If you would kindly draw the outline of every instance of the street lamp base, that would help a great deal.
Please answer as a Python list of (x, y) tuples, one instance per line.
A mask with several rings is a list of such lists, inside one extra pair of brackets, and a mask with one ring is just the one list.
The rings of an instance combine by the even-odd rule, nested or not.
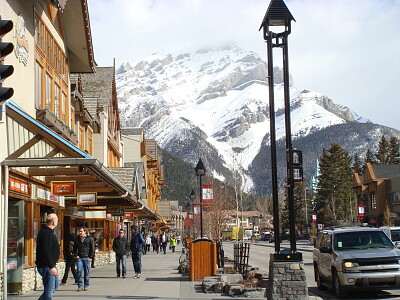
[(304, 259), (302, 259), (302, 254), (301, 252), (297, 252), (293, 253), (289, 250), (283, 250), (278, 253), (275, 253), (271, 254), (270, 259), (274, 261), (281, 262), (300, 262)]

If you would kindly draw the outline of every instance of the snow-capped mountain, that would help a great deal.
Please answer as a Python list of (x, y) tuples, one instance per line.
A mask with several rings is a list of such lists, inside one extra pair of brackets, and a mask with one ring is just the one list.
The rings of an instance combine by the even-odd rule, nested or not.
[[(193, 53), (159, 55), (155, 54), (134, 63), (125, 63), (117, 70), (116, 79), (121, 119), (123, 127), (145, 127), (146, 138), (155, 138), (161, 147), (194, 164), (200, 156), (216, 178), (229, 181), (232, 176), (232, 171), (239, 171), (248, 190), (253, 187), (254, 177), (249, 170), (262, 147), (269, 145), (269, 101), (267, 81), (267, 65), (257, 54), (232, 46), (224, 48), (199, 50)], [(319, 93), (297, 88), (290, 79), (292, 137), (295, 141), (335, 125), (350, 123), (370, 123), (370, 121), (357, 115), (346, 107), (334, 104), (328, 97)], [(274, 67), (275, 83), (276, 135), (278, 140), (285, 138), (283, 90), (283, 74), (280, 68)]]

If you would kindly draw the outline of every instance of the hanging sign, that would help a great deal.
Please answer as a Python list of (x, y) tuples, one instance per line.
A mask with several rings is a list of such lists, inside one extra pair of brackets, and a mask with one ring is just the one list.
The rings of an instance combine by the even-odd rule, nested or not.
[(212, 205), (213, 195), (213, 189), (211, 184), (203, 184), (202, 187), (202, 205), (205, 206), (210, 206)]
[(51, 194), (57, 196), (76, 196), (76, 181), (52, 181), (51, 184)]
[(124, 219), (133, 219), (134, 217), (134, 213), (132, 212), (125, 212), (124, 215)]
[(184, 227), (190, 227), (191, 225), (191, 219), (189, 218), (185, 218), (184, 221)]
[(109, 214), (120, 214), (121, 212), (121, 206), (119, 205), (108, 205), (106, 208), (106, 213)]
[(193, 205), (193, 211), (194, 215), (196, 215), (200, 214), (200, 205)]
[(77, 193), (77, 205), (97, 205), (97, 192), (86, 192), (84, 193)]
[(312, 215), (312, 221), (313, 223), (317, 223), (317, 215), (318, 214), (314, 213)]
[(364, 217), (365, 215), (365, 205), (359, 205), (358, 208), (358, 213), (359, 217)]

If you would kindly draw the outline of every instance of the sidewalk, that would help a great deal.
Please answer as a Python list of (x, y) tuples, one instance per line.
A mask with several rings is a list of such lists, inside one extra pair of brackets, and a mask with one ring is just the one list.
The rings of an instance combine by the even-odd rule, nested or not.
[[(77, 286), (72, 284), (73, 282), (72, 276), (68, 281), (68, 285), (61, 285), (54, 295), (52, 299), (68, 299), (77, 298), (100, 299), (158, 299), (156, 300), (168, 299), (234, 299), (228, 296), (219, 294), (204, 294), (201, 290), (201, 282), (190, 282), (188, 276), (182, 276), (177, 270), (179, 257), (182, 254), (178, 251), (174, 256), (170, 251), (165, 255), (151, 252), (142, 256), (142, 275), (140, 279), (133, 278), (134, 275), (132, 261), (130, 257), (127, 260), (127, 278), (116, 278), (115, 264), (91, 269), (91, 275), (89, 291), (76, 292)], [(38, 290), (19, 296), (9, 296), (8, 299), (23, 300), (38, 299), (43, 290)], [(310, 296), (310, 299), (317, 299)], [(177, 247), (177, 251), (182, 247)]]

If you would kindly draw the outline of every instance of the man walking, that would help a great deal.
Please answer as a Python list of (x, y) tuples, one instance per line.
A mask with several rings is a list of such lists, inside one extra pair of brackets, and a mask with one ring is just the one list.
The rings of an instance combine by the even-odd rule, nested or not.
[(132, 258), (135, 274), (134, 278), (140, 278), (141, 274), (141, 259), (143, 246), (145, 242), (145, 241), (142, 235), (138, 230), (133, 227), (132, 228), (132, 236), (131, 240), (130, 247), (132, 254)]
[(120, 265), (122, 262), (122, 277), (126, 279), (126, 253), (129, 251), (128, 242), (124, 234), (124, 233), (123, 229), (120, 229), (119, 234), (114, 240), (113, 243), (113, 250), (116, 254), (116, 267), (117, 277), (119, 278), (121, 274), (121, 269)]
[(54, 229), (58, 224), (58, 218), (56, 214), (50, 212), (46, 219), (46, 224), (39, 232), (37, 236), (36, 261), (37, 269), (39, 273), (42, 277), (44, 289), (43, 294), (39, 298), (39, 300), (45, 300), (52, 299), (52, 296), (57, 289), (59, 285), (58, 271), (56, 267), (56, 264), (60, 256), (60, 246), (57, 239), (56, 235), (54, 233)]
[(166, 232), (163, 232), (161, 238), (162, 248), (164, 255), (166, 254), (166, 250), (168, 241), (168, 236), (164, 233)]
[[(87, 291), (89, 287), (90, 272), (91, 262), (93, 258), (95, 249), (94, 248), (94, 243), (93, 238), (87, 235), (87, 229), (81, 226), (78, 230), (78, 236), (75, 242), (74, 247), (74, 254), (77, 261), (77, 267), (78, 287), (77, 291), (83, 291), (81, 290)], [(84, 273), (84, 280), (82, 283), (82, 270)]]

